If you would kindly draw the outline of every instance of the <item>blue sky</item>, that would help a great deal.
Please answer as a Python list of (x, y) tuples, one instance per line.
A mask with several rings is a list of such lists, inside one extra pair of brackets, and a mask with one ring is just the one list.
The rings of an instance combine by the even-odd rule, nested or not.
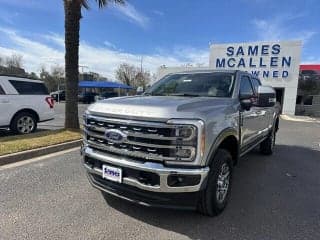
[[(84, 10), (81, 25), (80, 64), (88, 66), (87, 70), (100, 72), (108, 77), (112, 78), (116, 68), (120, 63), (125, 62), (138, 65), (142, 55), (144, 67), (153, 72), (161, 65), (176, 66), (190, 63), (194, 65), (208, 65), (209, 43), (220, 43), (268, 40), (282, 40), (299, 39), (303, 41), (302, 62), (309, 63), (320, 63), (320, 0), (293, 0), (289, 1), (257, 0), (226, 0), (222, 1), (204, 0), (193, 1), (189, 0), (130, 0), (126, 6), (118, 7), (111, 5), (103, 10), (98, 10), (94, 0), (89, 0), (92, 9), (88, 11)], [(38, 72), (41, 66), (63, 65), (64, 47), (64, 16), (62, 0), (0, 0), (0, 57), (15, 53), (23, 55), (24, 65), (27, 70)]]

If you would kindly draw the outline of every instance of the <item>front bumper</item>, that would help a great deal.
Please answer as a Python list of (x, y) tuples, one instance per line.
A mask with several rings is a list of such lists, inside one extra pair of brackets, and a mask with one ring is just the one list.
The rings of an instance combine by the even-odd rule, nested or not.
[[(86, 146), (82, 149), (84, 166), (88, 173), (90, 183), (95, 187), (103, 191), (118, 197), (144, 205), (156, 206), (169, 205), (182, 205), (187, 203), (189, 196), (191, 200), (190, 205), (193, 200), (197, 199), (197, 194), (204, 188), (209, 170), (209, 167), (197, 168), (180, 168), (165, 167), (162, 163), (150, 162), (144, 162), (138, 161), (121, 156), (109, 154)], [(122, 184), (109, 181), (102, 178), (102, 164), (105, 164), (122, 168), (123, 172)], [(173, 186), (169, 179), (181, 177), (184, 179), (196, 179), (196, 181), (191, 181)]]

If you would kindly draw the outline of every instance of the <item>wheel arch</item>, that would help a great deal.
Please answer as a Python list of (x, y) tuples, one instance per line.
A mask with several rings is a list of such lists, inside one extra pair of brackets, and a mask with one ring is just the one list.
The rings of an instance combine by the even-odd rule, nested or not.
[(208, 162), (207, 160), (208, 165), (212, 165), (211, 164), (217, 151), (217, 149), (221, 148), (226, 150), (229, 151), (232, 157), (234, 165), (236, 165), (238, 161), (239, 157), (239, 138), (238, 133), (235, 129), (231, 128), (227, 128), (222, 131), (218, 136), (214, 142), (210, 150), (208, 157)]
[(36, 117), (36, 121), (39, 122), (39, 118), (40, 119), (38, 114), (35, 110), (28, 108), (23, 108), (25, 109), (21, 109), (15, 113), (11, 119), (10, 124), (11, 127), (11, 123), (12, 124), (15, 117), (19, 114), (23, 112), (31, 113), (32, 114)]

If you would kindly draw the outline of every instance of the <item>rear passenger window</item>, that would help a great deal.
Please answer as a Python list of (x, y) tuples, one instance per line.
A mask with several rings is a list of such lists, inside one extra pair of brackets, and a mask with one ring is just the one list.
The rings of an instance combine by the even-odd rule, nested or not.
[(256, 94), (258, 92), (258, 88), (261, 84), (259, 80), (257, 79), (252, 79), (253, 87), (254, 87)]
[(0, 86), (0, 95), (5, 95), (5, 93), (1, 85)]
[(14, 80), (10, 80), (8, 81), (12, 84), (19, 94), (28, 95), (48, 95), (48, 91), (46, 87), (43, 83), (34, 82), (18, 81)]

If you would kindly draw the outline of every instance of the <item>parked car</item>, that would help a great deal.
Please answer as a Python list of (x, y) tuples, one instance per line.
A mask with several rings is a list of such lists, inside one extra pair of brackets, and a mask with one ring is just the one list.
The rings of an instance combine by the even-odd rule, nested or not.
[(79, 94), (78, 97), (78, 101), (80, 102), (89, 104), (94, 102), (95, 101), (95, 97), (97, 94), (98, 93), (88, 92), (83, 92)]
[(118, 97), (118, 93), (114, 92), (105, 92), (101, 94), (96, 96), (96, 100), (100, 100), (116, 97)]
[(272, 87), (262, 86), (258, 78), (244, 71), (209, 71), (190, 71), (172, 74), (166, 76), (154, 84), (144, 95), (109, 99), (92, 104), (87, 110), (84, 116), (84, 137), (82, 150), (84, 167), (87, 171), (90, 183), (105, 194), (114, 196), (146, 206), (161, 206), (177, 208), (188, 208), (197, 209), (203, 214), (211, 216), (221, 213), (226, 206), (230, 195), (234, 165), (236, 165), (242, 156), (258, 145), (262, 154), (273, 154), (279, 122), (279, 116), (275, 106), (276, 95)]
[(14, 133), (23, 134), (34, 132), (37, 128), (37, 123), (50, 120), (54, 118), (54, 99), (50, 96), (46, 87), (42, 81), (19, 77), (0, 75), (0, 128), (10, 128)]
[(51, 92), (50, 95), (56, 102), (63, 101), (65, 101), (65, 90), (61, 90), (59, 91)]

